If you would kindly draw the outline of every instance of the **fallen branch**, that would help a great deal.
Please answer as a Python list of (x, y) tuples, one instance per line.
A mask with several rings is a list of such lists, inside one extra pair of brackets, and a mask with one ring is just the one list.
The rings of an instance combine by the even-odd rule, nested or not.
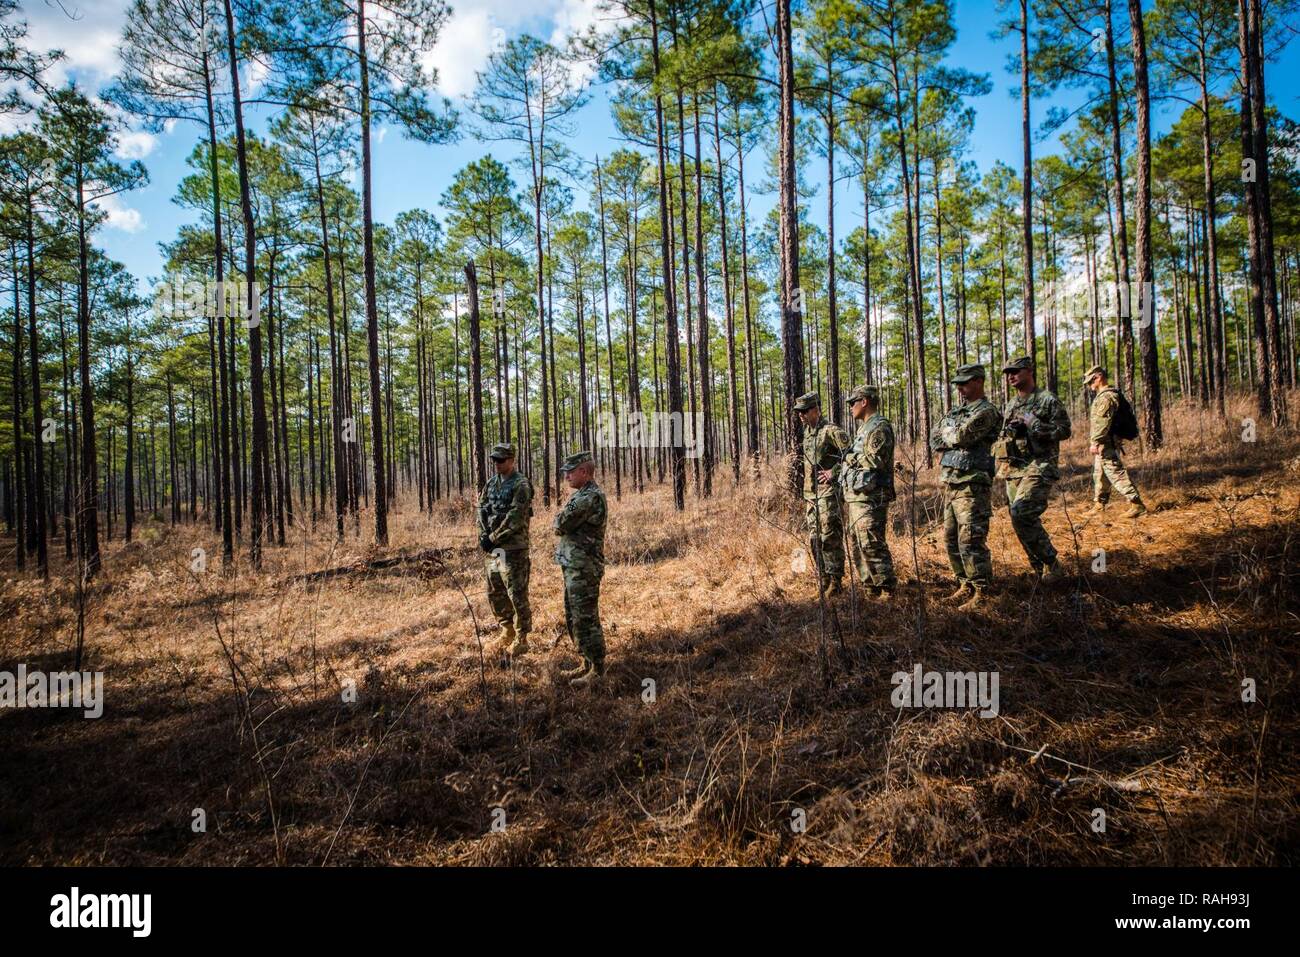
[(1044, 744), (1036, 751), (997, 741), (1001, 746), (1016, 751), (1031, 755), (1026, 764), (1035, 766), (1041, 757), (1062, 763), (1073, 771), (1087, 772), (1081, 775), (1068, 774), (1064, 780), (1059, 780), (1043, 772), (1047, 781), (1055, 786), (1052, 796), (1057, 797), (1069, 784), (1098, 783), (1118, 791), (1139, 792), (1154, 789), (1155, 785), (1135, 776), (1148, 769), (1156, 766), (1176, 755), (1170, 755), (1148, 764), (1120, 778), (1111, 777), (1088, 766), (1075, 763), (1046, 751), (1048, 744)]
[(346, 575), (386, 569), (407, 563), (434, 562), (442, 562), (452, 551), (448, 548), (437, 548), (402, 554), (395, 556), (367, 561), (360, 561), (347, 565), (324, 569), (290, 577), (287, 582), (312, 582), (326, 580)]

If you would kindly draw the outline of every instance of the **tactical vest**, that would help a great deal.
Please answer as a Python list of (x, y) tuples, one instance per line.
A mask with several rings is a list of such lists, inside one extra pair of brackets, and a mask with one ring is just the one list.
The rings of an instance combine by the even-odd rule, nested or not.
[(835, 483), (825, 487), (818, 482), (817, 473), (823, 470), (831, 470), (842, 463), (843, 452), (827, 439), (829, 430), (836, 428), (830, 420), (823, 418), (816, 426), (806, 428), (802, 443), (804, 485), (803, 490), (805, 498), (834, 495), (836, 491)]
[[(484, 503), (481, 509), (483, 524), (486, 530), (494, 531), (511, 509), (516, 490), (521, 482), (528, 482), (521, 471), (517, 470), (508, 477), (493, 476), (488, 482)], [(508, 547), (512, 544), (526, 544), (528, 540), (528, 527), (526, 522), (521, 535), (513, 536), (514, 541), (504, 541), (499, 543), (501, 547)], [(530, 503), (527, 514), (531, 518), (533, 511)]]
[(880, 429), (891, 429), (888, 420), (877, 412), (868, 421), (872, 426), (859, 431), (845, 459), (845, 469), (840, 479), (846, 496), (868, 496), (878, 494), (891, 501), (896, 497), (893, 470), (893, 440), (891, 434), (888, 461), (881, 461), (878, 469), (864, 469), (861, 465), (861, 458), (866, 452), (871, 436)]
[(1016, 422), (1018, 416), (1029, 413), (1042, 422), (1052, 422), (1053, 411), (1061, 405), (1050, 392), (1043, 388), (1039, 387), (1023, 398), (1018, 393), (1010, 400), (1003, 413), (1003, 436), (1008, 474), (1015, 475), (1032, 466), (1037, 466), (1048, 475), (1055, 475), (1059, 456), (1060, 439), (1045, 440), (1038, 438)]
[[(958, 473), (983, 472), (991, 478), (996, 467), (992, 451), (995, 434), (990, 433), (968, 448), (952, 448), (943, 452), (940, 459), (940, 466), (945, 469), (951, 469)], [(951, 427), (960, 429), (966, 420), (982, 408), (980, 401), (963, 403), (953, 409), (945, 416), (940, 428)]]

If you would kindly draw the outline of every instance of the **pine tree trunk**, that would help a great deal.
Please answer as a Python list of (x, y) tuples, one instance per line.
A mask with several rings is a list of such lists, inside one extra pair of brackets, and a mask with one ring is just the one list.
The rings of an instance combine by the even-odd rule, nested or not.
[(738, 172), (738, 199), (740, 216), (742, 303), (744, 318), (746, 342), (746, 396), (747, 418), (747, 450), (751, 460), (754, 477), (758, 476), (760, 453), (760, 416), (758, 394), (757, 356), (749, 279), (749, 268), (747, 234), (747, 214), (745, 192), (744, 161), (740, 111), (738, 105), (735, 110)]
[(608, 260), (605, 199), (603, 188), (603, 175), (598, 155), (596, 161), (597, 186), (601, 244), (601, 270), (609, 382), (610, 416), (614, 426), (614, 446), (615, 490), (616, 500), (621, 499), (622, 463), (621, 434), (618, 406), (618, 396), (615, 380), (614, 350), (610, 322)]
[(1137, 270), (1141, 285), (1140, 304), (1140, 348), (1142, 359), (1142, 379), (1143, 437), (1146, 448), (1151, 451), (1158, 451), (1163, 444), (1162, 403), (1156, 321), (1153, 238), (1151, 232), (1151, 140), (1147, 53), (1141, 0), (1129, 0), (1137, 116), (1137, 158), (1135, 203), (1137, 211)]
[[(674, 421), (682, 421), (683, 406), (681, 380), (673, 253), (671, 241), (670, 214), (665, 154), (666, 150), (662, 96), (656, 89), (655, 97), (656, 151), (660, 216), (660, 236), (663, 291), (666, 326), (666, 341), (665, 345), (669, 415), (675, 417)], [(684, 510), (685, 483), (685, 449), (675, 442), (670, 449), (673, 483), (674, 507), (679, 511)], [(650, 0), (651, 42), (654, 74), (657, 81), (660, 74), (659, 30), (655, 0)]]
[[(710, 363), (710, 344), (711, 334), (707, 303), (708, 298), (705, 261), (706, 251), (703, 229), (703, 197), (701, 139), (698, 91), (693, 94), (694, 133), (695, 215), (695, 259), (698, 325), (697, 341), (700, 385), (700, 412), (703, 426), (695, 432), (703, 435), (703, 450), (697, 449), (696, 454), (700, 456), (699, 468), (702, 473), (702, 491), (704, 498), (712, 495), (712, 476), (715, 459), (712, 414), (712, 397)], [(690, 426), (695, 429), (697, 424), (693, 421)]]
[(124, 541), (128, 543), (132, 541), (135, 522), (136, 494), (136, 458), (133, 365), (131, 353), (129, 312), (126, 324), (125, 363), (126, 390), (125, 401), (125, 433), (126, 445), (124, 473)]
[(256, 569), (261, 565), (263, 525), (268, 503), (263, 467), (268, 451), (261, 334), (256, 286), (256, 253), (255, 224), (252, 209), (235, 32), (231, 0), (224, 0), (236, 134), (236, 146), (240, 183), (240, 199), (244, 222), (245, 263), (244, 276), (247, 298), (244, 305), (247, 326), (249, 330), (249, 354), (253, 436), (252, 441), (252, 468), (250, 550), (250, 560)]
[(721, 266), (724, 291), (724, 301), (728, 366), (728, 416), (729, 448), (732, 462), (733, 484), (738, 484), (740, 480), (740, 449), (735, 330), (735, 316), (730, 269), (725, 168), (723, 163), (720, 112), (720, 95), (718, 85), (714, 84), (714, 142), (717, 171), (717, 195), (719, 215)]
[(26, 206), (26, 273), (29, 352), (32, 398), (33, 446), (34, 468), (34, 497), (35, 505), (32, 524), (35, 540), (38, 569), (43, 579), (48, 579), (47, 495), (46, 490), (43, 431), (43, 404), (40, 373), (40, 346), (36, 316), (36, 284), (34, 216), (29, 196)]
[(798, 497), (802, 490), (802, 470), (800, 466), (802, 423), (793, 410), (795, 401), (803, 392), (805, 379), (802, 349), (803, 294), (800, 285), (799, 262), (799, 240), (794, 139), (795, 133), (793, 56), (790, 0), (777, 0), (778, 73), (780, 86), (778, 147), (781, 286), (781, 334), (784, 353), (784, 445), (789, 458), (787, 479), (793, 494)]
[(388, 480), (384, 438), (383, 395), (380, 383), (377, 300), (373, 233), (371, 119), (365, 0), (358, 0), (357, 25), (360, 91), (362, 155), (363, 247), (370, 410), (372, 439), (371, 446), (374, 487), (375, 543), (382, 546), (388, 543), (387, 513), (389, 502), (387, 491)]
[(1120, 360), (1116, 367), (1117, 385), (1122, 390), (1127, 382), (1130, 388), (1134, 378), (1134, 363), (1131, 315), (1132, 311), (1129, 295), (1131, 284), (1126, 206), (1124, 197), (1123, 160), (1119, 111), (1119, 96), (1115, 62), (1113, 27), (1112, 0), (1105, 0), (1105, 36), (1108, 74), (1109, 116), (1111, 128), (1111, 173), (1115, 193), (1116, 231), (1115, 254), (1117, 258), (1120, 288), (1114, 298), (1117, 303), (1117, 348)]
[(480, 339), (480, 318), (477, 275), (474, 261), (469, 261), (463, 266), (468, 286), (469, 318), (469, 334), (472, 345), (470, 353), (471, 366), (472, 440), (473, 473), (476, 492), (481, 489), (486, 479), (486, 466), (485, 462)]
[(13, 326), (11, 391), (14, 468), (13, 472), (15, 548), (16, 569), (25, 571), (28, 539), (27, 524), (32, 518), (27, 512), (24, 456), (25, 440), (22, 423), (23, 376), (22, 367), (22, 334), (21, 315), (19, 307), (20, 283), (18, 272), (16, 247), (10, 246), (13, 284)]
[(1023, 278), (1023, 327), (1025, 352), (1032, 359), (1035, 354), (1035, 324), (1034, 301), (1035, 296), (1032, 215), (1032, 181), (1033, 177), (1030, 108), (1029, 54), (1028, 45), (1028, 0), (1020, 0), (1022, 138), (1023, 144), (1022, 210)]
[[(1268, 370), (1270, 363), (1262, 275), (1262, 248), (1260, 206), (1259, 157), (1255, 155), (1256, 146), (1253, 114), (1255, 103), (1251, 88), (1254, 79), (1252, 61), (1255, 44), (1248, 0), (1238, 0), (1240, 80), (1242, 98), (1240, 115), (1243, 158), (1254, 165), (1254, 176), (1244, 177), (1245, 215), (1247, 226), (1247, 301), (1254, 332), (1255, 360), (1261, 370)], [(1260, 418), (1273, 418), (1272, 392), (1267, 374), (1259, 379), (1257, 400)]]
[[(215, 117), (209, 56), (206, 48), (203, 55), (205, 99), (208, 136), (209, 166), (213, 209), (214, 265), (217, 294), (216, 349), (210, 348), (210, 357), (214, 364), (213, 393), (217, 408), (212, 459), (215, 466), (214, 492), (216, 496), (215, 521), (222, 534), (223, 565), (228, 568), (233, 559), (233, 528), (231, 474), (231, 411), (233, 407), (226, 355), (224, 270), (225, 260), (222, 225), (222, 203), (220, 185)], [(210, 337), (214, 335), (210, 321)], [(219, 362), (219, 375), (215, 368)]]
[(79, 162), (76, 169), (76, 201), (78, 248), (78, 358), (81, 398), (81, 448), (80, 482), (77, 505), (79, 539), (85, 580), (93, 579), (102, 567), (98, 529), (98, 476), (96, 438), (94, 414), (94, 392), (90, 369), (89, 252), (87, 239), (84, 170)]
[[(1205, 64), (1203, 54), (1200, 61), (1201, 79), (1201, 117), (1203, 184), (1207, 230), (1206, 243), (1207, 275), (1206, 289), (1208, 309), (1213, 327), (1221, 326), (1223, 321), (1223, 309), (1219, 293), (1219, 276), (1217, 222), (1217, 203), (1216, 188), (1213, 175), (1213, 151), (1211, 142), (1210, 105)], [(1221, 413), (1225, 398), (1221, 391), (1218, 398)]]
[(1287, 420), (1287, 398), (1284, 383), (1282, 339), (1275, 265), (1274, 234), (1271, 200), (1267, 101), (1264, 83), (1264, 66), (1261, 0), (1247, 0), (1251, 41), (1247, 59), (1250, 69), (1250, 84), (1252, 135), (1252, 153), (1256, 158), (1256, 185), (1260, 264), (1260, 273), (1269, 365), (1260, 369), (1269, 386), (1271, 421), (1275, 427), (1284, 425)]

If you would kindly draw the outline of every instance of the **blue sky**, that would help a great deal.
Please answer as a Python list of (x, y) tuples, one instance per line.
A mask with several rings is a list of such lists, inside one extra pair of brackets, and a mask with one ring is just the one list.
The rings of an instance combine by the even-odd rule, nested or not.
[[(201, 131), (191, 124), (154, 136), (135, 130), (122, 138), (122, 155), (141, 159), (150, 171), (151, 185), (121, 197), (110, 210), (110, 219), (95, 236), (96, 242), (140, 277), (157, 277), (162, 269), (158, 241), (170, 240), (191, 214), (170, 201), (187, 170), (185, 161)], [(504, 37), (528, 31), (555, 41), (596, 19), (595, 0), (462, 0), (453, 3), (453, 13), (432, 59), (440, 71), (439, 90), (460, 103), (491, 48)], [(1014, 38), (990, 39), (999, 17), (993, 0), (955, 0), (957, 40), (950, 52), (949, 63), (991, 76), (992, 93), (971, 101), (977, 113), (968, 156), (984, 171), (997, 159), (1020, 169), (1019, 101), (1010, 94), (1016, 80), (1006, 70)], [(511, 159), (506, 145), (481, 143), (467, 135), (452, 146), (428, 146), (404, 140), (396, 130), (376, 129), (374, 148), (374, 197), (377, 218), (388, 223), (402, 210), (419, 207), (437, 211), (438, 199), (459, 167), (490, 151), (505, 161)], [(63, 0), (75, 21), (48, 0), (24, 0), (23, 15), (30, 22), (32, 46), (64, 48), (68, 61), (60, 72), (96, 89), (116, 72), (116, 47), (128, 0)], [(614, 130), (604, 89), (597, 87), (577, 121), (571, 149), (587, 158), (625, 146)], [(1268, 68), (1268, 84), (1275, 103), (1290, 117), (1300, 116), (1296, 101), (1300, 66), (1299, 40)], [(850, 183), (837, 190), (837, 233), (844, 235), (860, 221), (860, 198)], [(1035, 123), (1043, 118), (1049, 105), (1077, 105), (1079, 94), (1069, 91), (1052, 101), (1034, 101)], [(753, 193), (751, 217), (761, 216), (773, 203), (774, 197)], [(1165, 128), (1180, 107), (1158, 105), (1157, 130)], [(817, 165), (808, 178), (821, 188), (825, 176)], [(813, 222), (822, 222), (824, 201), (812, 209)], [(1053, 141), (1036, 144), (1036, 154), (1053, 150)]]

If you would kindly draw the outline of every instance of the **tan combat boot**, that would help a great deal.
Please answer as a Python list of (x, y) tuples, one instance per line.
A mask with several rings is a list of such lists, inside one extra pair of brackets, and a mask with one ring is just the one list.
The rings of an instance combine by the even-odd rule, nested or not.
[(959, 605), (957, 610), (963, 611), (967, 611), (975, 609), (984, 605), (986, 600), (986, 591), (982, 586), (973, 585), (969, 585), (971, 592), (970, 596), (966, 601)]
[(1090, 506), (1083, 510), (1083, 515), (1089, 517), (1099, 516), (1105, 513), (1107, 503), (1099, 501), (1094, 501)]
[(584, 657), (580, 656), (578, 665), (560, 669), (559, 673), (562, 678), (574, 678), (586, 672), (590, 665), (589, 661)]
[(516, 641), (517, 635), (512, 623), (508, 623), (500, 626), (500, 633), (492, 643), (490, 650), (496, 653), (507, 653), (507, 649)]
[(576, 676), (571, 679), (569, 683), (571, 687), (580, 688), (586, 688), (591, 687), (597, 684), (602, 675), (601, 669), (598, 669), (590, 659), (584, 658), (584, 669)]
[(1050, 584), (1062, 581), (1067, 577), (1064, 568), (1058, 560), (1043, 569), (1041, 573), (1040, 579), (1043, 584)]
[(1131, 507), (1126, 512), (1124, 517), (1128, 519), (1136, 519), (1148, 513), (1148, 509), (1140, 499), (1132, 503)]
[(825, 589), (826, 596), (834, 596), (842, 593), (842, 583), (840, 579), (836, 578), (828, 579)]
[(963, 580), (958, 582), (958, 587), (951, 593), (945, 597), (945, 601), (950, 602), (967, 599), (969, 597), (973, 589), (972, 585), (968, 582)]
[(894, 596), (894, 586), (882, 586), (874, 590), (874, 596), (882, 602), (887, 602), (892, 600)]
[(529, 650), (527, 639), (528, 632), (519, 632), (515, 636), (513, 641), (506, 650), (506, 654), (512, 658), (521, 656)]

